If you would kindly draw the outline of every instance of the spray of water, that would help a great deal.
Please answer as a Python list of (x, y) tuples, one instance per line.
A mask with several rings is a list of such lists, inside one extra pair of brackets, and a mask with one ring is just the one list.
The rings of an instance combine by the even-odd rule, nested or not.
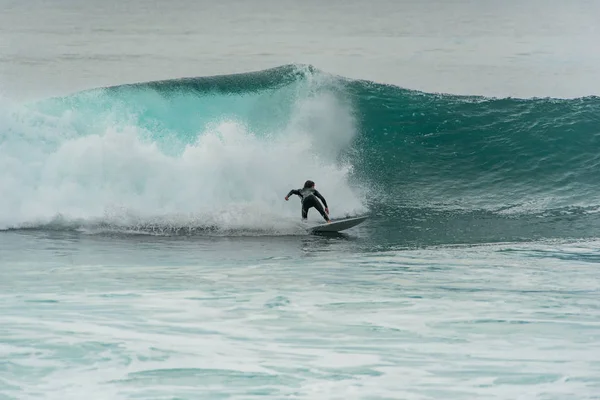
[[(0, 229), (49, 226), (82, 229), (107, 229), (161, 232), (204, 230), (251, 232), (299, 232), (300, 203), (297, 197), (284, 202), (284, 196), (290, 189), (300, 187), (306, 179), (313, 179), (328, 201), (332, 217), (364, 212), (362, 196), (357, 186), (349, 183), (351, 166), (342, 161), (341, 155), (351, 144), (356, 133), (351, 107), (330, 91), (297, 96), (284, 125), (270, 131), (256, 131), (241, 118), (224, 113), (214, 115), (194, 133), (194, 139), (175, 152), (166, 152), (168, 135), (162, 135), (162, 143), (151, 125), (138, 123), (133, 115), (119, 121), (111, 110), (94, 116), (95, 123), (86, 127), (73, 108), (51, 116), (13, 106), (3, 108), (0, 124)], [(308, 219), (315, 221), (322, 220), (313, 210)]]

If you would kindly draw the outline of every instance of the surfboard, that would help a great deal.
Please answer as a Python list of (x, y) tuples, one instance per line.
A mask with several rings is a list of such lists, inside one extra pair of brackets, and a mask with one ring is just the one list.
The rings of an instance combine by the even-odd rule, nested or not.
[(332, 220), (331, 223), (325, 223), (310, 227), (308, 230), (310, 233), (319, 232), (339, 232), (353, 227), (365, 221), (369, 217), (366, 216), (358, 217), (336, 220)]

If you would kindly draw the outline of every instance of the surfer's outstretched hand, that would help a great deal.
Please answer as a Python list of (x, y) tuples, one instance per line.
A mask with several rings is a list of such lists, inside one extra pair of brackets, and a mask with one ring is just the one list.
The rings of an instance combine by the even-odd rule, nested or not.
[(326, 212), (328, 216), (329, 214), (329, 209), (327, 208), (325, 208), (325, 212)]
[(286, 196), (285, 199), (287, 201), (290, 199)]

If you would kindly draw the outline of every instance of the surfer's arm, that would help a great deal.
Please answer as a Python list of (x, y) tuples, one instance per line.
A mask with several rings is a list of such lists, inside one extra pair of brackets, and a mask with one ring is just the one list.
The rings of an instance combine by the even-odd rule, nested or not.
[(319, 198), (322, 202), (325, 207), (325, 208), (328, 213), (328, 206), (326, 201), (324, 197), (316, 190), (314, 192), (315, 196)]
[(294, 194), (300, 196), (300, 194), (299, 190), (295, 189), (293, 189), (286, 195), (285, 200), (287, 201), (292, 194)]

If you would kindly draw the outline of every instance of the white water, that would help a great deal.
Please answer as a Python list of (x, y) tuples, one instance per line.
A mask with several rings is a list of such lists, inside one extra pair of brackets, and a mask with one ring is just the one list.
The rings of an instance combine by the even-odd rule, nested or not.
[(28, 254), (13, 259), (0, 284), (0, 357), (9, 362), (0, 368), (0, 393), (19, 399), (96, 399), (247, 398), (408, 399), (596, 399), (600, 390), (598, 277), (596, 263), (598, 243), (548, 243), (427, 249), (398, 252), (356, 253), (353, 242), (304, 238), (213, 238), (188, 241), (150, 237), (128, 242), (94, 236), (78, 237), (10, 236), (10, 249), (28, 247)]
[[(341, 152), (347, 149), (355, 134), (352, 110), (327, 93), (299, 98), (293, 107), (286, 126), (277, 132), (254, 132), (241, 120), (216, 118), (204, 126), (199, 126), (192, 143), (173, 155), (164, 151), (151, 127), (141, 126), (134, 122), (113, 122), (111, 111), (106, 111), (105, 120), (88, 131), (80, 126), (77, 110), (65, 110), (61, 117), (50, 118), (23, 111), (3, 114), (4, 134), (0, 139), (0, 229), (58, 223), (87, 227), (103, 224), (114, 227), (133, 228), (151, 225), (164, 228), (209, 227), (214, 225), (224, 229), (289, 232), (297, 231), (300, 212), (299, 198), (295, 197), (286, 203), (283, 198), (289, 190), (301, 187), (306, 179), (314, 180), (327, 200), (332, 217), (365, 212), (357, 187), (348, 181), (350, 167), (337, 160)], [(308, 214), (311, 220), (318, 221), (322, 217), (314, 210)]]

